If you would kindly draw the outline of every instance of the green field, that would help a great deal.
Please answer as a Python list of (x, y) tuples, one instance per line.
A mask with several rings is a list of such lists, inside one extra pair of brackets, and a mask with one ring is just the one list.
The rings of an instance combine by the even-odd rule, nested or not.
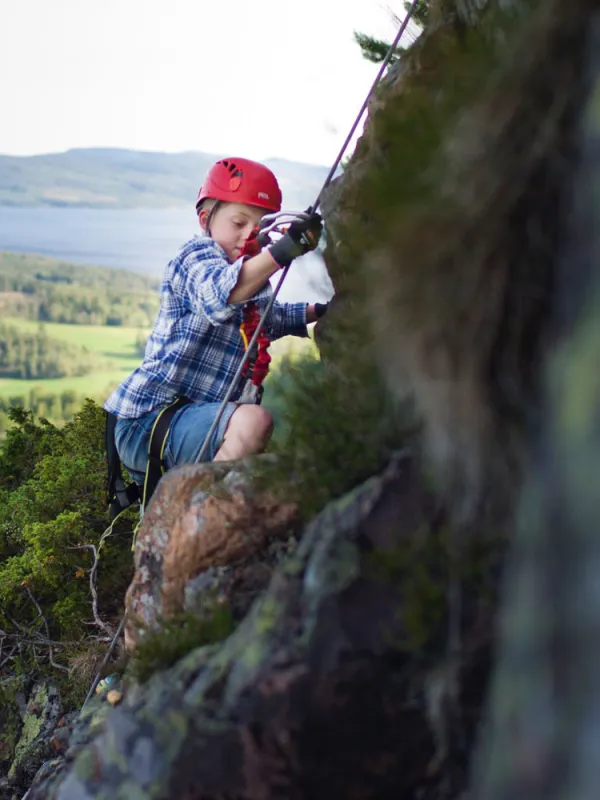
[[(50, 392), (60, 393), (72, 390), (95, 398), (104, 393), (127, 376), (141, 361), (136, 352), (135, 342), (140, 332), (138, 328), (130, 328), (114, 326), (73, 325), (53, 323), (45, 323), (45, 328), (49, 337), (85, 347), (102, 357), (103, 369), (87, 376), (39, 380), (0, 379), (0, 397), (27, 395), (34, 388)], [(6, 317), (3, 321), (24, 330), (36, 331), (39, 327), (39, 322)]]
[[(45, 323), (45, 328), (49, 337), (85, 347), (101, 356), (105, 365), (101, 370), (86, 376), (39, 380), (0, 379), (0, 397), (11, 397), (28, 394), (33, 389), (39, 389), (49, 393), (61, 393), (67, 391), (73, 391), (97, 399), (107, 395), (113, 387), (126, 377), (142, 361), (136, 351), (136, 339), (140, 333), (140, 329), (114, 326), (73, 325), (54, 323)], [(270, 349), (274, 367), (280, 358), (287, 356), (295, 357), (304, 353), (315, 352), (312, 340), (293, 337), (286, 337), (273, 343)], [(16, 318), (7, 318), (2, 321), (23, 329), (34, 331), (38, 329), (40, 323)]]

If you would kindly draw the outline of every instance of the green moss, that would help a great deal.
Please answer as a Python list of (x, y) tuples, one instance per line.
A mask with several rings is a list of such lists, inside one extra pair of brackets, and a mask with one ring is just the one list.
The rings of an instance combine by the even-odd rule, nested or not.
[(156, 672), (171, 666), (193, 649), (220, 641), (225, 638), (233, 631), (234, 622), (231, 610), (226, 605), (215, 605), (198, 614), (186, 611), (160, 622), (160, 630), (146, 633), (137, 646), (129, 663), (128, 672), (136, 681), (145, 682)]
[[(452, 228), (462, 209), (454, 207), (443, 187), (450, 161), (444, 148), (467, 109), (484, 97), (495, 68), (506, 60), (516, 15), (502, 12), (494, 2), (481, 15), (476, 30), (446, 25), (424, 36), (405, 57), (401, 89), (380, 88), (381, 104), (367, 123), (367, 134), (360, 142), (335, 193), (335, 209), (327, 218), (328, 245), (324, 256), (341, 303), (334, 303), (323, 323), (323, 333), (319, 340), (323, 361), (306, 360), (282, 366), (266, 389), (274, 397), (265, 401), (278, 409), (278, 424), (272, 444), (283, 468), (268, 475), (270, 484), (299, 502), (301, 512), (308, 517), (383, 466), (393, 450), (414, 439), (418, 427), (408, 401), (398, 409), (392, 402), (383, 378), (385, 349), (389, 342), (382, 342), (381, 308), (402, 317), (403, 330), (419, 329), (422, 315), (444, 308), (447, 318), (447, 303), (465, 301), (457, 295), (462, 285), (452, 264), (441, 270), (431, 241), (448, 242), (449, 248), (456, 235)], [(382, 243), (396, 243), (398, 257), (394, 264), (382, 263), (376, 254)]]
[(393, 644), (401, 650), (411, 652), (421, 651), (439, 637), (446, 615), (446, 592), (447, 580), (446, 555), (440, 535), (430, 530), (422, 530), (414, 533), (409, 542), (387, 551), (375, 550), (365, 556), (365, 574), (371, 579), (388, 583), (400, 588), (402, 595), (399, 613), (403, 637)]
[[(448, 319), (448, 306), (456, 305), (456, 321), (463, 309), (468, 308), (471, 298), (467, 296), (468, 253), (464, 240), (478, 223), (477, 214), (486, 215), (487, 208), (466, 208), (464, 192), (454, 190), (458, 182), (462, 185), (462, 170), (472, 164), (482, 143), (469, 139), (469, 129), (457, 132), (457, 126), (469, 124), (464, 115), (489, 95), (490, 85), (511, 60), (527, 26), (517, 25), (517, 14), (503, 11), (495, 1), (480, 16), (477, 28), (466, 28), (460, 33), (452, 26), (442, 27), (422, 37), (407, 56), (399, 85), (394, 89), (380, 90), (385, 101), (368, 122), (369, 135), (362, 141), (351, 164), (357, 169), (341, 188), (339, 204), (344, 211), (334, 220), (335, 241), (343, 241), (343, 247), (331, 247), (335, 269), (343, 273), (345, 294), (360, 299), (368, 311), (365, 327), (360, 332), (367, 341), (373, 342), (372, 329), (378, 330), (378, 346), (385, 345), (386, 326), (382, 324), (381, 311), (385, 307), (384, 319), (400, 320), (399, 329), (414, 333), (433, 318)], [(540, 5), (536, 2), (514, 4), (522, 13)], [(385, 243), (386, 259), (375, 257), (381, 243)], [(352, 344), (360, 349), (356, 330), (352, 332)], [(375, 348), (371, 347), (367, 357), (375, 357)], [(356, 358), (351, 349), (347, 357)]]
[(283, 611), (274, 598), (266, 594), (260, 601), (256, 612), (253, 618), (255, 631), (259, 637), (267, 635), (270, 631), (274, 629), (281, 618)]
[(490, 535), (486, 537), (463, 535), (461, 541), (457, 540), (455, 532), (445, 526), (437, 530), (423, 529), (414, 533), (408, 541), (390, 550), (376, 550), (365, 555), (365, 575), (371, 579), (391, 584), (400, 589), (403, 598), (399, 606), (402, 639), (393, 643), (402, 651), (422, 654), (432, 648), (440, 649), (446, 646), (449, 613), (448, 600), (451, 581), (457, 581), (462, 595), (476, 597), (480, 610), (486, 605), (490, 609), (496, 607), (498, 580), (506, 544), (505, 539)]
[(24, 718), (19, 740), (15, 750), (14, 759), (8, 774), (9, 780), (15, 777), (23, 759), (27, 757), (31, 747), (41, 732), (44, 722), (43, 710), (47, 705), (49, 701), (46, 684), (41, 682), (35, 695), (29, 701), (27, 711)]
[[(450, 162), (446, 148), (465, 111), (487, 94), (490, 77), (498, 65), (511, 60), (506, 51), (512, 48), (517, 15), (502, 12), (496, 3), (490, 3), (474, 30), (447, 25), (421, 38), (404, 60), (401, 88), (380, 88), (381, 107), (372, 113), (365, 134), (336, 190), (333, 212), (327, 215), (328, 241), (325, 257), (340, 303), (334, 303), (323, 321), (320, 342), (322, 360), (283, 365), (266, 390), (277, 397), (264, 400), (278, 409), (278, 424), (272, 444), (283, 468), (268, 475), (270, 485), (281, 489), (283, 495), (297, 500), (304, 517), (311, 517), (327, 503), (377, 471), (386, 463), (392, 450), (415, 440), (419, 424), (407, 400), (400, 408), (393, 403), (382, 374), (387, 371), (386, 348), (400, 337), (385, 339), (385, 319), (400, 318), (402, 331), (419, 330), (425, 315), (448, 319), (448, 303), (466, 304), (457, 265), (451, 263), (440, 268), (436, 241), (451, 249), (456, 236), (455, 222), (462, 212), (444, 189)], [(399, 256), (383, 260), (377, 256), (383, 242)], [(522, 9), (537, 5), (523, 2)], [(395, 396), (401, 395), (395, 382)]]
[(394, 408), (383, 390), (376, 370), (372, 368), (367, 376), (354, 371), (342, 372), (332, 365), (309, 358), (282, 365), (271, 389), (279, 393), (281, 409), (280, 424), (276, 430), (269, 450), (277, 456), (276, 461), (257, 464), (257, 485), (282, 493), (282, 499), (297, 502), (302, 516), (308, 520), (332, 499), (340, 496), (378, 471), (386, 464), (393, 450), (401, 446), (412, 435), (410, 415), (407, 408)]

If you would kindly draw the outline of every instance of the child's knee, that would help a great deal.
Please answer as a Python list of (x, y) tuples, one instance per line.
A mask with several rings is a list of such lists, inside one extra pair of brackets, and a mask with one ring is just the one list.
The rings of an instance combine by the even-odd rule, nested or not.
[(245, 445), (243, 450), (256, 451), (267, 442), (273, 431), (273, 417), (266, 409), (256, 405), (242, 404), (232, 415), (225, 437), (228, 441), (236, 440)]
[(233, 424), (233, 430), (244, 438), (249, 438), (250, 436), (254, 439), (261, 440), (267, 439), (272, 434), (274, 423), (272, 416), (269, 411), (257, 405), (243, 404), (233, 413), (230, 426)]
[(262, 438), (267, 438), (271, 436), (274, 426), (274, 421), (270, 412), (260, 406), (253, 406), (255, 417), (255, 425)]

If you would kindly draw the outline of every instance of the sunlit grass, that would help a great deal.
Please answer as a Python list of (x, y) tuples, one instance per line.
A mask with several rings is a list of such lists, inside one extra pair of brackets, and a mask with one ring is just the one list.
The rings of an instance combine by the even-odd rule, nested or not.
[(48, 336), (48, 337), (75, 344), (89, 349), (107, 357), (115, 357), (120, 359), (126, 357), (137, 360), (137, 356), (135, 348), (136, 339), (140, 332), (140, 328), (130, 327), (68, 324), (56, 323), (43, 323), (31, 320), (25, 320), (14, 317), (3, 318), (4, 323), (20, 328), (21, 330), (35, 332), (42, 323)]

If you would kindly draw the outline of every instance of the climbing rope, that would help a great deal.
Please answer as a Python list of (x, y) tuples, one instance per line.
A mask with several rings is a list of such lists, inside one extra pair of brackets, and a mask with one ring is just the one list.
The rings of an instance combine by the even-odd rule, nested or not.
[(94, 694), (97, 687), (100, 682), (102, 673), (107, 664), (109, 659), (124, 628), (126, 617), (126, 612), (121, 619), (118, 627), (108, 647), (103, 660), (97, 672), (82, 706), (81, 709), (82, 712), (86, 705)]
[[(312, 206), (308, 208), (308, 213), (314, 213), (319, 206), (323, 195), (331, 182), (347, 148), (356, 130), (372, 96), (380, 81), (418, 4), (419, 0), (412, 0), (407, 12), (394, 40), (390, 46), (358, 114)], [(260, 335), (266, 319), (272, 308), (288, 273), (291, 265), (287, 265), (284, 269), (276, 286), (249, 342), (244, 356), (234, 376), (224, 399), (206, 436), (197, 458), (199, 463), (205, 455), (212, 437), (220, 421), (225, 409), (238, 385), (240, 379), (253, 350), (255, 343)], [(283, 212), (263, 216), (263, 224), (273, 223), (268, 227), (263, 227), (262, 231), (266, 236), (270, 232), (279, 228), (282, 217), (304, 218), (305, 214), (292, 214)]]
[(329, 185), (357, 128), (370, 100), (382, 77), (407, 27), (420, 0), (412, 0), (404, 19), (398, 31), (394, 40), (390, 46), (382, 63), (379, 71), (347, 136), (329, 172), (313, 206), (311, 210), (315, 211), (319, 205), (323, 194)]

